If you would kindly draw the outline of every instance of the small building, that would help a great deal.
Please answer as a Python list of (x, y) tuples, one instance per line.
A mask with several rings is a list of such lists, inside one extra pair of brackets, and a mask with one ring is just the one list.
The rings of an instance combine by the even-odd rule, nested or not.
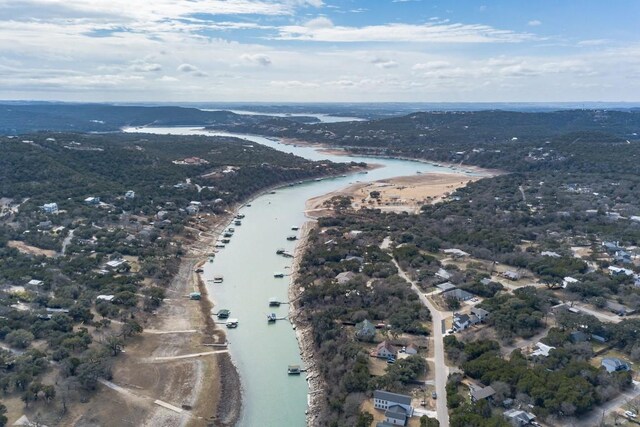
[(357, 275), (353, 272), (349, 271), (347, 272), (343, 272), (338, 274), (335, 278), (338, 284), (345, 284), (347, 283), (355, 277)]
[(610, 311), (620, 316), (623, 316), (628, 315), (633, 313), (634, 311), (633, 309), (622, 304), (612, 301), (607, 300), (606, 303), (605, 307)]
[(375, 336), (375, 326), (369, 321), (365, 319), (363, 322), (357, 323), (355, 327), (356, 331), (355, 335), (357, 339), (364, 341), (371, 341)]
[(131, 190), (130, 190), (126, 192), (124, 197), (126, 198), (124, 199), (134, 199), (135, 197), (135, 192)]
[(397, 354), (397, 349), (393, 346), (387, 341), (383, 341), (377, 345), (376, 349), (370, 354), (375, 357), (388, 359), (393, 358), (395, 359)]
[(573, 284), (579, 283), (579, 281), (572, 277), (568, 276), (563, 278), (562, 287), (562, 288), (566, 288), (568, 285)]
[(44, 282), (40, 280), (32, 279), (27, 284), (27, 285), (34, 286), (41, 286), (45, 283)]
[(627, 264), (632, 263), (632, 258), (631, 254), (623, 250), (618, 250), (620, 251), (616, 251), (614, 257), (614, 261), (617, 263), (623, 264)]
[(126, 267), (127, 265), (127, 261), (123, 259), (115, 259), (117, 260), (112, 260), (107, 262), (105, 265), (106, 268), (112, 270), (120, 270)]
[(42, 206), (42, 208), (43, 212), (51, 214), (57, 214), (59, 209), (57, 203), (47, 203)]
[(100, 202), (100, 198), (91, 196), (92, 197), (87, 197), (84, 201), (86, 204), (91, 205), (98, 205)]
[(418, 353), (418, 349), (416, 345), (412, 343), (411, 343), (405, 347), (404, 352), (405, 354), (410, 355), (415, 355)]
[(454, 313), (453, 318), (453, 329), (456, 331), (461, 331), (466, 329), (473, 325), (479, 323), (477, 316), (473, 315)]
[(43, 221), (38, 224), (37, 229), (43, 231), (47, 231), (52, 229), (53, 227), (53, 225), (51, 221)]
[(609, 373), (621, 371), (627, 371), (631, 370), (627, 363), (617, 358), (603, 358), (601, 362), (601, 366), (605, 368)]
[(560, 258), (561, 256), (561, 255), (555, 252), (551, 251), (545, 251), (541, 252), (541, 255), (544, 256), (555, 258)]
[(442, 268), (440, 268), (435, 274), (435, 276), (442, 278), (440, 279), (448, 280), (451, 278), (451, 274), (444, 269)]
[(531, 414), (531, 413), (520, 410), (514, 409), (510, 409), (512, 410), (505, 411), (504, 415), (508, 422), (515, 427), (523, 427), (533, 425), (532, 422), (536, 419), (535, 415)]
[(199, 207), (194, 205), (190, 205), (185, 208), (187, 214), (192, 215), (194, 215), (198, 213), (199, 211)]
[(385, 422), (391, 425), (396, 426), (396, 425), (405, 426), (409, 417), (408, 412), (403, 406), (397, 405), (391, 405), (385, 412)]
[(617, 251), (621, 250), (622, 249), (617, 241), (615, 242), (610, 241), (606, 241), (602, 243), (602, 244), (606, 252), (613, 254)]
[(112, 302), (115, 297), (114, 295), (98, 295), (96, 298), (97, 301), (101, 301)]
[(490, 386), (484, 387), (485, 388), (479, 387), (470, 386), (470, 396), (473, 403), (477, 402), (484, 399), (489, 399), (496, 393), (494, 389)]

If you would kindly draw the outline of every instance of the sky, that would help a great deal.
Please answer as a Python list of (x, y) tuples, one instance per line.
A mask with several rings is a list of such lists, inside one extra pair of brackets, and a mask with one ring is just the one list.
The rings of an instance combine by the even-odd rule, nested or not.
[(640, 0), (175, 0), (0, 0), (0, 100), (49, 100), (95, 102), (584, 102), (589, 101), (640, 102)]

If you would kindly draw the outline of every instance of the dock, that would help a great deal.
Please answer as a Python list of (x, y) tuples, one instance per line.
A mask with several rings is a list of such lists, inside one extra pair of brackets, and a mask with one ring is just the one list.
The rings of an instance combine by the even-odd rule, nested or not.
[(307, 371), (307, 369), (306, 368), (302, 368), (298, 365), (288, 365), (287, 371), (288, 375), (299, 375), (302, 373)]
[(287, 301), (278, 301), (276, 297), (273, 297), (269, 299), (269, 306), (274, 307), (278, 307), (283, 304), (289, 304), (289, 302)]

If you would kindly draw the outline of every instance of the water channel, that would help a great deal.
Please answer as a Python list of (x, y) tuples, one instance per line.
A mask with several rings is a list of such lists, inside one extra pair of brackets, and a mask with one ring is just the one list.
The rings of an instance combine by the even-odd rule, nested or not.
[[(375, 163), (383, 166), (366, 174), (358, 173), (347, 176), (308, 182), (278, 189), (275, 193), (259, 196), (240, 209), (240, 213), (245, 215), (240, 226), (230, 225), (235, 231), (230, 243), (216, 255), (214, 262), (205, 264), (204, 280), (212, 279), (214, 275), (224, 275), (224, 281), (220, 284), (207, 283), (209, 293), (215, 305), (214, 311), (224, 308), (231, 310), (231, 317), (239, 320), (239, 328), (226, 330), (231, 354), (240, 374), (243, 390), (243, 411), (238, 425), (244, 427), (304, 426), (309, 390), (304, 376), (287, 375), (287, 365), (302, 364), (295, 332), (288, 320), (279, 320), (274, 323), (267, 323), (266, 315), (274, 311), (279, 318), (288, 315), (288, 304), (276, 308), (267, 306), (269, 298), (274, 297), (281, 301), (287, 300), (291, 259), (275, 254), (279, 247), (294, 252), (296, 241), (287, 241), (287, 236), (297, 233), (291, 228), (301, 226), (305, 221), (304, 208), (307, 200), (345, 187), (357, 181), (372, 181), (392, 177), (413, 175), (418, 172), (461, 173), (460, 170), (413, 161), (375, 158), (338, 156), (319, 151), (311, 147), (285, 145), (273, 140), (258, 136), (211, 132), (200, 128), (178, 127), (158, 128), (124, 129), (130, 131), (162, 134), (234, 136), (313, 160), (327, 159), (336, 162), (360, 162)], [(275, 271), (285, 273), (285, 278), (274, 278)]]

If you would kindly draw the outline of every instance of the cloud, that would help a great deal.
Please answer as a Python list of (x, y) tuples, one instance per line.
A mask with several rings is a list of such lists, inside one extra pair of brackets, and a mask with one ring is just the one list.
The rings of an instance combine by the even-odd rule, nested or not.
[(577, 45), (581, 47), (600, 46), (608, 44), (610, 41), (606, 39), (590, 39), (588, 40), (584, 40), (577, 43)]
[(412, 66), (412, 70), (416, 71), (431, 70), (439, 70), (449, 68), (451, 64), (447, 61), (436, 60), (425, 63), (418, 63)]
[(500, 30), (487, 25), (432, 22), (419, 25), (390, 23), (390, 24), (359, 27), (335, 26), (328, 18), (317, 18), (302, 25), (282, 26), (275, 39), (284, 40), (314, 41), (323, 42), (427, 42), (450, 43), (507, 43), (527, 41), (535, 38), (532, 34), (524, 33), (518, 33), (508, 30)]
[(197, 67), (191, 64), (185, 63), (183, 63), (177, 67), (177, 71), (190, 74), (196, 77), (204, 77), (208, 76), (208, 74), (202, 71)]
[(376, 58), (372, 60), (371, 59), (371, 63), (375, 65), (376, 67), (386, 69), (392, 68), (396, 68), (398, 65), (398, 63), (392, 60), (380, 58)]
[(264, 54), (244, 54), (239, 57), (243, 60), (250, 63), (260, 65), (266, 67), (272, 64), (272, 60), (268, 55)]
[(162, 65), (157, 63), (150, 63), (143, 60), (136, 60), (130, 65), (129, 69), (136, 72), (145, 72), (143, 73), (152, 72), (157, 72), (162, 70)]
[(542, 25), (542, 22), (539, 20), (530, 20), (528, 23), (529, 26), (538, 26)]

